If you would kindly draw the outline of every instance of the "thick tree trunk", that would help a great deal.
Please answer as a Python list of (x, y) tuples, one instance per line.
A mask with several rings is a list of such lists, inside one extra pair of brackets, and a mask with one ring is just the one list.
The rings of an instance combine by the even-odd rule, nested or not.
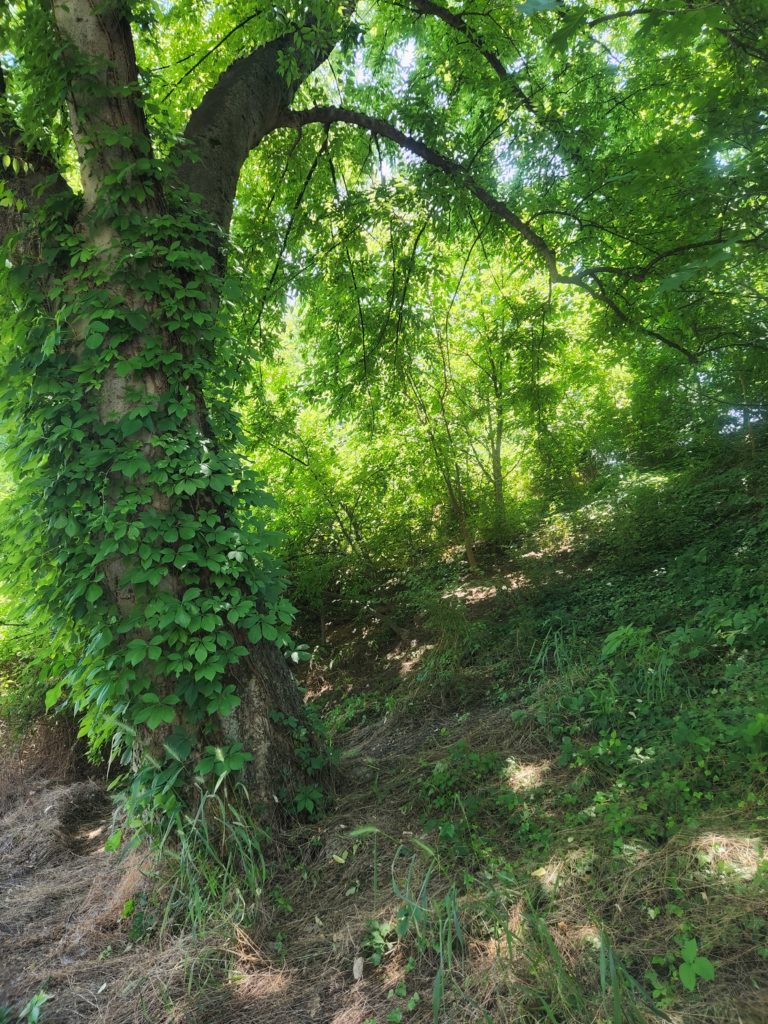
[(290, 729), (275, 722), (271, 716), (275, 711), (302, 722), (305, 717), (301, 695), (293, 675), (288, 668), (285, 660), (274, 644), (262, 640), (258, 645), (250, 645), (249, 654), (232, 670), (232, 678), (242, 702), (232, 715), (220, 720), (221, 735), (228, 742), (238, 742), (254, 756), (243, 770), (243, 780), (253, 798), (265, 806), (273, 807), (281, 794), (291, 795), (307, 781), (303, 765), (297, 757), (295, 738)]
[[(137, 91), (137, 73), (130, 29), (121, 2), (83, 0), (53, 0), (54, 15), (64, 43), (64, 62), (69, 71), (69, 102), (71, 122), (80, 162), (84, 201), (77, 230), (93, 264), (94, 281), (105, 282), (116, 316), (142, 320), (142, 329), (117, 345), (117, 358), (109, 363), (94, 391), (103, 434), (117, 424), (141, 415), (147, 404), (187, 403), (190, 410), (174, 434), (165, 428), (161, 444), (148, 426), (138, 432), (138, 449), (144, 460), (144, 500), (138, 500), (143, 478), (108, 468), (103, 481), (93, 480), (94, 492), (106, 494), (107, 511), (123, 509), (133, 501), (133, 516), (159, 522), (169, 541), (171, 562), (165, 566), (155, 589), (181, 607), (190, 585), (178, 539), (182, 526), (202, 519), (229, 538), (240, 531), (231, 490), (221, 502), (211, 490), (186, 489), (181, 470), (161, 488), (154, 480), (169, 452), (195, 447), (201, 467), (221, 457), (211, 430), (200, 380), (186, 380), (183, 392), (170, 380), (163, 361), (175, 352), (187, 359), (198, 343), (182, 331), (174, 333), (159, 316), (157, 305), (130, 285), (132, 256), (121, 229), (127, 214), (150, 223), (166, 214), (166, 200), (159, 179), (129, 172), (121, 188), (141, 183), (134, 200), (120, 195), (120, 217), (111, 217), (115, 175), (126, 167), (140, 167), (151, 158), (151, 143)], [(236, 626), (229, 631), (242, 654), (231, 662), (219, 682), (236, 693), (240, 703), (233, 711), (201, 721), (179, 710), (173, 722), (138, 730), (137, 747), (161, 761), (169, 732), (180, 723), (193, 735), (198, 752), (206, 744), (240, 744), (253, 756), (241, 775), (254, 798), (270, 809), (304, 783), (304, 763), (296, 752), (296, 723), (304, 720), (302, 697), (284, 658), (270, 641), (253, 642)], [(270, 111), (290, 98), (276, 70), (278, 44), (270, 44), (256, 60), (239, 62), (215, 88), (205, 110), (194, 114), (189, 133), (209, 146), (237, 148), (227, 171), (222, 167), (211, 196), (220, 225), (227, 226), (240, 167), (248, 151), (270, 127)], [(143, 565), (141, 542), (133, 555), (113, 552), (94, 570), (103, 572), (102, 586), (124, 623), (138, 623), (153, 594), (129, 581)], [(164, 700), (179, 690), (179, 676), (144, 660), (140, 670), (151, 677), (151, 692)], [(68, 324), (73, 360), (89, 341), (91, 319), (86, 315)], [(214, 584), (207, 593), (205, 580), (214, 576), (204, 568), (199, 571), (199, 602), (227, 607)], [(233, 112), (240, 134), (236, 139), (222, 114), (234, 88), (240, 110)], [(121, 643), (152, 642), (151, 630), (138, 625), (124, 633)], [(203, 640), (208, 632), (230, 627), (217, 611), (192, 639)], [(211, 160), (202, 171), (188, 172), (195, 184), (204, 186)], [(180, 249), (200, 249), (198, 237), (181, 238)], [(137, 433), (125, 437), (125, 452), (137, 452)], [(265, 607), (258, 588), (245, 596), (256, 607)], [(248, 104), (253, 112), (245, 133), (243, 112)], [(218, 115), (220, 138), (216, 134), (211, 115)], [(188, 557), (205, 559), (211, 552), (194, 552)], [(195, 676), (191, 674), (187, 692), (193, 693)], [(208, 309), (216, 303), (216, 294), (209, 294)], [(125, 372), (131, 359), (139, 368)], [(102, 342), (111, 344), (108, 331)]]

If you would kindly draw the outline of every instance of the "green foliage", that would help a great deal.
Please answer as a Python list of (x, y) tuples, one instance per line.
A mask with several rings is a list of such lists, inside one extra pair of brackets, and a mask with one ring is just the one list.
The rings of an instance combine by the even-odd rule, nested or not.
[(695, 990), (698, 979), (709, 981), (715, 980), (715, 967), (709, 959), (698, 955), (698, 944), (696, 939), (690, 939), (682, 944), (680, 951), (681, 962), (678, 967), (678, 975), (684, 986), (689, 992)]
[[(0, 12), (0, 199), (5, 245), (2, 264), (3, 456), (14, 482), (2, 492), (4, 604), (11, 624), (0, 633), (0, 716), (19, 734), (44, 712), (67, 707), (94, 754), (121, 764), (126, 816), (104, 844), (112, 853), (138, 842), (142, 824), (166, 859), (156, 896), (122, 908), (134, 940), (219, 919), (253, 922), (266, 884), (265, 834), (256, 827), (242, 780), (264, 762), (236, 728), (255, 655), (274, 644), (299, 664), (309, 649), (290, 640), (294, 616), (278, 554), (289, 568), (302, 631), (333, 649), (341, 632), (372, 661), (393, 636), (402, 674), (335, 701), (324, 730), (313, 713), (258, 704), (257, 720), (292, 740), (291, 784), (270, 794), (304, 826), (327, 811), (325, 779), (336, 758), (316, 740), (384, 714), (417, 716), (424, 705), (459, 711), (413, 764), (406, 803), (429, 837), (395, 841), (392, 921), (371, 920), (362, 949), (376, 966), (400, 944), (430, 967), (435, 1024), (467, 951), (465, 899), (489, 934), (512, 945), (507, 898), (520, 900), (528, 976), (520, 985), (529, 1019), (640, 1021), (649, 1003), (601, 925), (587, 982), (570, 968), (554, 940), (533, 858), (556, 853), (553, 822), (590, 837), (606, 862), (695, 829), (707, 813), (736, 805), (764, 815), (768, 717), (764, 682), (768, 661), (765, 291), (765, 23), (749, 4), (649, 3), (631, 10), (543, 1), (341, 6), (322, 0), (258, 9), (185, 0), (123, 4), (143, 71), (110, 95), (113, 79), (65, 39), (53, 5), (20, 1)], [(240, 177), (233, 225), (212, 226), (176, 178), (189, 141), (187, 114), (269, 42), (257, 104), (279, 95), (297, 110), (337, 103), (378, 119), (372, 142), (349, 120), (292, 134), (285, 109), (266, 113)], [(565, 779), (555, 794), (511, 784), (518, 756), (460, 736), (468, 708), (489, 698), (509, 711), (509, 729), (555, 747), (549, 769)], [(682, 921), (648, 977), (662, 1003), (714, 980), (717, 953), (672, 892), (648, 909)], [(106, 101), (120, 110), (135, 100), (135, 127), (77, 115)], [(418, 1011), (419, 996), (401, 984), (391, 990), (391, 1022)], [(26, 180), (55, 167), (62, 180), (24, 189)], [(21, 1013), (36, 1021), (42, 992)], [(354, 845), (331, 859), (344, 866)]]
[[(720, 451), (663, 475), (653, 470), (603, 482), (599, 498), (543, 522), (537, 556), (502, 565), (490, 579), (464, 578), (454, 565), (424, 566), (392, 614), (421, 610), (419, 643), (428, 651), (388, 693), (387, 713), (413, 729), (425, 714), (444, 724), (426, 735), (420, 760), (403, 757), (403, 780), (377, 780), (372, 793), (390, 812), (392, 786), (428, 835), (393, 844), (392, 890), (399, 903), (391, 919), (371, 925), (365, 950), (416, 956), (432, 978), (436, 1008), (467, 983), (461, 976), (461, 934), (491, 935), (508, 947), (516, 980), (527, 963), (520, 1019), (602, 1019), (633, 1024), (694, 1003), (715, 979), (724, 993), (731, 983), (735, 950), (757, 972), (754, 950), (764, 941), (765, 918), (759, 913), (747, 941), (730, 921), (730, 891), (761, 906), (765, 897), (764, 867), (744, 876), (725, 854), (720, 864), (697, 846), (713, 831), (752, 840), (759, 865), (766, 819), (765, 570), (765, 453), (746, 454), (734, 443), (726, 459)], [(601, 925), (587, 943), (576, 971), (559, 948), (557, 916), (575, 900)], [(376, 706), (362, 689), (335, 706), (334, 720), (356, 726), (363, 707), (371, 722)], [(490, 732), (474, 703), (488, 697), (509, 712)], [(525, 906), (523, 931), (509, 932), (510, 906)], [(453, 695), (450, 715), (434, 703), (444, 691)], [(475, 687), (456, 700), (458, 675)], [(722, 904), (714, 913), (701, 894)], [(505, 592), (501, 582), (512, 578), (518, 586)], [(563, 937), (572, 928), (566, 910)], [(484, 595), (474, 605), (474, 586)], [(535, 772), (520, 772), (530, 760)]]
[(45, 714), (44, 693), (39, 683), (42, 659), (36, 658), (32, 652), (33, 631), (21, 627), (0, 630), (0, 718), (10, 729), (11, 734), (18, 738), (29, 732), (35, 722)]
[[(755, 114), (763, 98), (763, 27), (745, 5), (566, 11), (548, 0), (458, 8), (364, 7), (352, 14), (326, 1), (246, 12), (230, 4), (201, 14), (197, 0), (133, 5), (129, 28), (145, 71), (117, 90), (141, 123), (110, 123), (87, 114), (103, 100), (97, 63), (61, 40), (54, 7), (18, 2), (0, 15), (4, 65), (0, 209), (12, 216), (3, 266), (4, 433), (16, 486), (5, 498), (8, 591), (42, 640), (34, 669), (16, 665), (9, 716), (27, 722), (39, 706), (38, 683), (47, 685), (46, 706), (72, 708), (92, 749), (133, 768), (131, 810), (178, 817), (196, 781), (225, 796), (260, 762), (233, 735), (250, 654), (264, 642), (302, 659), (289, 637), (294, 611), (274, 549), (286, 557), (308, 634), (369, 612), (402, 638), (401, 616), (439, 635), (417, 679), (446, 702), (470, 703), (473, 670), (497, 658), (514, 674), (533, 647), (533, 664), (513, 686), (527, 688), (532, 716), (562, 741), (562, 762), (606, 773), (599, 813), (611, 815), (619, 780), (664, 805), (671, 828), (720, 784), (718, 761), (760, 763), (767, 729), (753, 680), (762, 667), (767, 588), (753, 558), (766, 534), (756, 517), (726, 560), (690, 538), (710, 517), (745, 516), (755, 496), (735, 475), (717, 502), (686, 480), (686, 463), (740, 450), (759, 460), (768, 369), (763, 342), (765, 135)], [(338, 102), (399, 126), (366, 139), (350, 121), (289, 135), (284, 111), (268, 115), (243, 174), (228, 244), (176, 179), (187, 118), (229, 65), (267, 43), (276, 60), (270, 90), (298, 108)], [(545, 606), (540, 629), (515, 618), (515, 644), (466, 610), (463, 571), (499, 565), (548, 537), (601, 562), (591, 597), (568, 605), (567, 586)], [(275, 707), (268, 722), (292, 734), (297, 748), (295, 811), (315, 816), (323, 807), (312, 725)], [(481, 771), (469, 754), (466, 780), (449, 769), (428, 797), (464, 808)], [(423, 602), (416, 575), (441, 561), (457, 587)], [(38, 186), (39, 205), (18, 186), (48, 160), (74, 188)], [(674, 752), (657, 750), (661, 709), (673, 714)], [(547, 686), (551, 657), (561, 658), (574, 693)], [(662, 578), (689, 611), (653, 595)], [(514, 690), (498, 677), (494, 692), (503, 700)], [(631, 824), (615, 821), (617, 840)]]
[(125, 914), (131, 921), (131, 930), (142, 938), (155, 934), (192, 932), (204, 936), (213, 922), (227, 920), (232, 924), (247, 924), (254, 920), (260, 909), (267, 880), (267, 867), (264, 850), (270, 838), (256, 820), (217, 793), (200, 790), (195, 812), (171, 817), (163, 822), (164, 832), (153, 843), (162, 867), (147, 897)]
[[(211, 367), (211, 353), (221, 336), (204, 299), (215, 281), (212, 260), (203, 253), (207, 235), (179, 203), (175, 210), (135, 224), (128, 214), (131, 197), (117, 185), (109, 219), (122, 217), (120, 250), (106, 271), (98, 255), (52, 216), (48, 237), (61, 253), (50, 289), (61, 294), (55, 323), (44, 314), (44, 298), (25, 267), (6, 271), (19, 308), (6, 325), (8, 352), (4, 407), (17, 436), (8, 452), (21, 476), (19, 486), (9, 499), (21, 541), (12, 553), (10, 570), (34, 587), (34, 598), (51, 621), (48, 706), (64, 697), (81, 717), (81, 731), (96, 749), (107, 743), (127, 764), (138, 733), (175, 730), (176, 741), (169, 739), (170, 769), (209, 724), (232, 714), (241, 701), (227, 677), (251, 644), (263, 639), (285, 645), (293, 608), (281, 595), (283, 580), (267, 552), (268, 536), (238, 516), (237, 508), (259, 508), (264, 493), (232, 455), (217, 451), (201, 432), (189, 391), (218, 376)], [(140, 392), (159, 359), (166, 384), (159, 394), (145, 393), (121, 415), (104, 416), (92, 396), (105, 382), (123, 379)], [(219, 783), (225, 774), (239, 769), (252, 755), (232, 747), (216, 760), (217, 772), (203, 757), (199, 770)], [(119, 611), (107, 596), (105, 579), (117, 571), (131, 596), (130, 606)], [(196, 338), (194, 358), (163, 346), (162, 337), (191, 331)], [(128, 288), (136, 301), (155, 306), (154, 318), (110, 299), (110, 290)], [(234, 429), (228, 410), (211, 395), (212, 414), (227, 430)], [(142, 352), (126, 358), (124, 346), (136, 331), (145, 332)], [(89, 323), (83, 347), (77, 348), (71, 323)], [(133, 171), (149, 183), (162, 172), (154, 163)], [(37, 382), (37, 397), (20, 384), (32, 372)], [(64, 647), (55, 641), (63, 633), (76, 639)], [(42, 489), (46, 494), (44, 510), (33, 498)], [(180, 786), (189, 776), (176, 772)]]
[(472, 751), (463, 739), (448, 749), (444, 758), (433, 765), (420, 784), (427, 809), (424, 814), (424, 827), (427, 832), (435, 831), (457, 858), (479, 863), (487, 854), (483, 839), (487, 834), (489, 823), (495, 821), (500, 830), (519, 826), (517, 813), (518, 801), (515, 793), (500, 784), (506, 766), (505, 759), (497, 753)]
[(362, 947), (371, 963), (377, 966), (380, 965), (385, 956), (396, 946), (397, 935), (394, 925), (390, 922), (369, 921), (367, 930), (362, 943)]
[[(41, 990), (31, 997), (29, 1001), (23, 1006), (16, 1019), (21, 1024), (38, 1024), (43, 1016), (42, 1007), (54, 997)], [(0, 1015), (8, 1013), (7, 1019), (9, 1023), (12, 1019), (11, 1015), (9, 1011), (0, 1010)]]

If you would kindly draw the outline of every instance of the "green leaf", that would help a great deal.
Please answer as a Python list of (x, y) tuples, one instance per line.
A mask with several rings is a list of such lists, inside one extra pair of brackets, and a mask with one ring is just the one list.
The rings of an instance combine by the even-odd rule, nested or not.
[(176, 760), (181, 762), (185, 761), (193, 749), (194, 743), (193, 737), (183, 729), (175, 729), (166, 739), (164, 745), (168, 753)]
[(696, 987), (696, 972), (692, 963), (684, 962), (678, 966), (678, 974), (682, 983), (686, 990), (690, 991), (694, 991)]
[(140, 639), (134, 639), (128, 645), (126, 651), (126, 660), (129, 665), (135, 666), (141, 663), (145, 659), (147, 645), (146, 642)]
[(278, 631), (274, 626), (267, 622), (262, 622), (261, 628), (264, 639), (268, 641), (275, 641), (279, 635)]
[(693, 965), (696, 974), (704, 980), (710, 981), (714, 980), (715, 974), (715, 968), (713, 963), (706, 957), (697, 957)]
[(188, 628), (191, 622), (191, 617), (187, 611), (181, 608), (176, 612), (175, 621), (177, 625), (184, 629)]
[(50, 710), (58, 701), (60, 699), (64, 683), (64, 679), (61, 679), (53, 686), (46, 691), (45, 698), (45, 706), (46, 710)]
[(122, 829), (118, 829), (108, 837), (104, 844), (104, 850), (108, 852), (114, 852), (118, 850), (122, 841)]
[(93, 604), (103, 595), (103, 589), (100, 585), (93, 583), (87, 588), (85, 596), (88, 603)]
[(681, 946), (681, 955), (684, 961), (692, 964), (696, 958), (698, 950), (697, 939), (689, 939)]
[(160, 704), (150, 709), (146, 719), (146, 723), (150, 730), (154, 730), (162, 724), (169, 724), (173, 722), (176, 716), (174, 709), (164, 704)]

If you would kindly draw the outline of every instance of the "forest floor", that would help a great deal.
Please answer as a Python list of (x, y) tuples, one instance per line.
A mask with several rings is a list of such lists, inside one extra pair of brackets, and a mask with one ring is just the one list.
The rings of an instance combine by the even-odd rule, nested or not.
[[(311, 663), (305, 681), (333, 737), (338, 756), (337, 791), (317, 821), (298, 822), (265, 851), (270, 868), (261, 894), (234, 919), (222, 912), (206, 934), (163, 921), (156, 861), (145, 850), (105, 853), (113, 817), (105, 783), (78, 768), (46, 729), (17, 756), (6, 749), (0, 772), (0, 1003), (17, 1013), (38, 994), (41, 1024), (173, 1024), (425, 1024), (429, 1022), (513, 1024), (638, 1024), (662, 1019), (677, 1024), (765, 1024), (768, 1020), (768, 823), (765, 776), (746, 767), (739, 776), (728, 758), (742, 756), (731, 741), (718, 747), (714, 700), (731, 709), (734, 693), (717, 691), (707, 706), (709, 747), (694, 739), (674, 764), (666, 759), (675, 743), (685, 748), (684, 726), (704, 735), (698, 718), (681, 720), (668, 701), (686, 702), (672, 690), (649, 702), (648, 721), (636, 697), (626, 710), (619, 692), (605, 705), (601, 662), (577, 655), (565, 632), (546, 629), (533, 652), (515, 623), (537, 619), (556, 588), (576, 619), (584, 615), (583, 588), (622, 607), (609, 579), (595, 579), (590, 559), (566, 551), (534, 552), (489, 575), (443, 586), (419, 603), (428, 610), (393, 625), (387, 616), (340, 625), (328, 641), (325, 659)], [(644, 562), (632, 578), (632, 607), (659, 605), (658, 579)], [(607, 715), (614, 705), (647, 730), (622, 745)], [(693, 715), (704, 714), (688, 680)]]
[[(342, 754), (341, 781), (335, 807), (322, 822), (281, 838), (294, 857), (272, 880), (262, 914), (234, 937), (135, 934), (124, 908), (146, 890), (154, 868), (137, 850), (123, 858), (102, 849), (111, 828), (111, 806), (103, 783), (89, 778), (56, 777), (47, 758), (5, 771), (5, 811), (0, 821), (0, 990), (3, 1002), (20, 1006), (37, 993), (49, 994), (39, 1018), (49, 1024), (155, 1022), (210, 1024), (362, 1024), (375, 1021), (432, 1022), (436, 974), (444, 967), (441, 1020), (456, 1022), (639, 1020), (768, 1022), (768, 963), (759, 956), (754, 923), (766, 914), (762, 836), (748, 813), (717, 814), (666, 842), (598, 851), (587, 827), (576, 828), (558, 813), (563, 794), (587, 785), (557, 763), (558, 750), (527, 723), (510, 723), (510, 708), (482, 704), (461, 713), (437, 706), (418, 715), (396, 714), (349, 729)], [(436, 863), (423, 818), (414, 807), (414, 789), (425, 768), (450, 763), (457, 745), (494, 765), (502, 754), (511, 791), (536, 800), (540, 815), (551, 815), (547, 858), (537, 859), (536, 841), (520, 857), (485, 846), (460, 857), (467, 866)], [(673, 972), (682, 917), (701, 944), (728, 952), (718, 960), (716, 980), (681, 1007)], [(643, 1007), (651, 988), (636, 991), (620, 956), (637, 963), (661, 954), (669, 978), (666, 1009), (660, 1017)], [(410, 643), (391, 651), (390, 665), (408, 663)], [(444, 831), (461, 813), (454, 805), (445, 812)], [(617, 990), (623, 1016), (610, 1008)], [(501, 864), (517, 863), (513, 877)], [(614, 982), (605, 982), (608, 958)]]

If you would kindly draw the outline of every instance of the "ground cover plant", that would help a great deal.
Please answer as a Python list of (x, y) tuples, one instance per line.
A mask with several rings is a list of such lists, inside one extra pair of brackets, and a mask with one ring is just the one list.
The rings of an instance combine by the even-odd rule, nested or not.
[(0, 682), (3, 933), (14, 947), (0, 968), (0, 1014), (11, 1020), (228, 1020), (628, 1022), (768, 1019), (765, 760), (768, 753), (766, 519), (766, 13), (759, 0), (639, 5), (548, 1), (213, 4), (203, 0), (14, 0), (0, 9), (0, 238), (3, 244)]

